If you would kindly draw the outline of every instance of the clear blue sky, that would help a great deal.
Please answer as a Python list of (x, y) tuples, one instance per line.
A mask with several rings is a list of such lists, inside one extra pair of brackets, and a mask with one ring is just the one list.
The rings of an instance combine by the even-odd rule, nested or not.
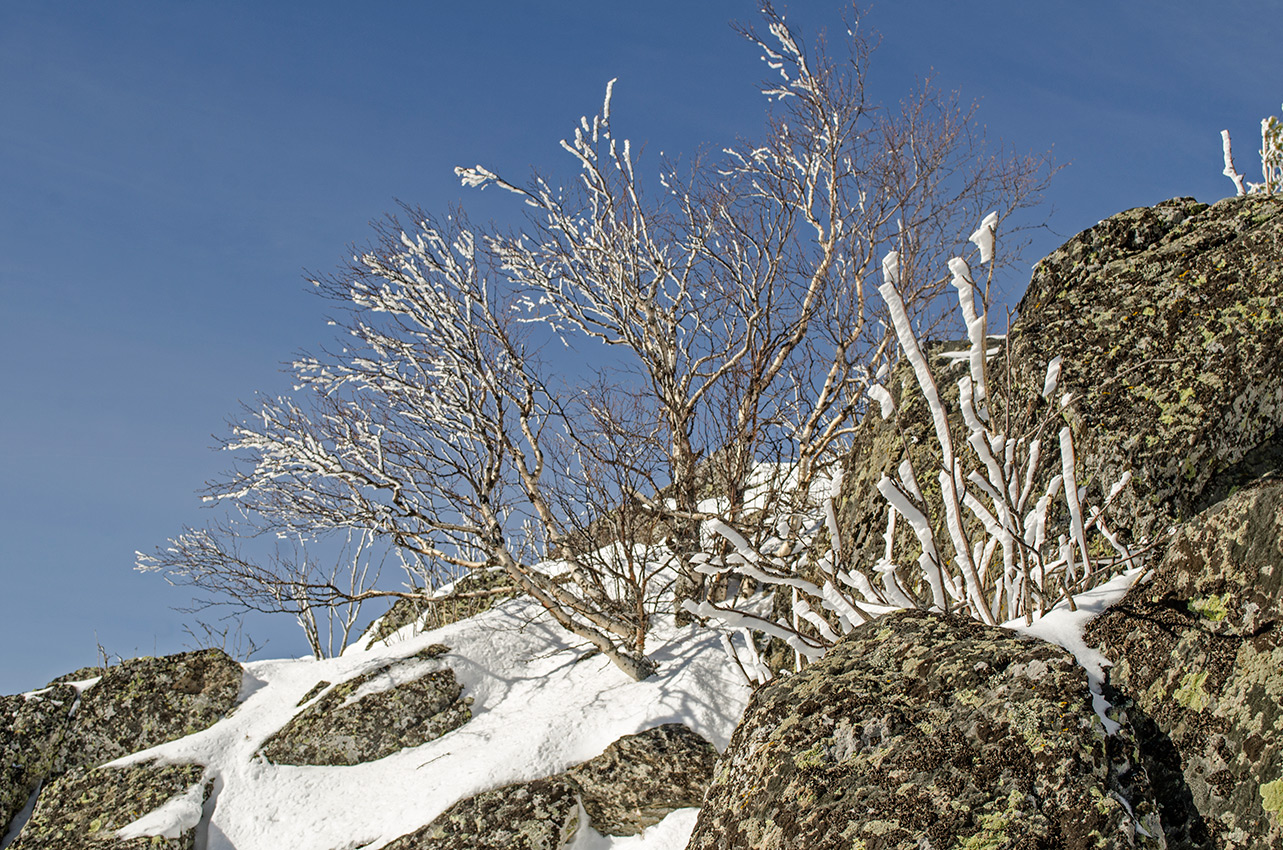
[[(614, 123), (633, 140), (671, 154), (757, 132), (764, 104), (753, 85), (765, 75), (756, 55), (726, 24), (754, 17), (752, 2), (378, 2), (60, 2), (4, 0), (0, 16), (0, 693), (14, 693), (96, 660), (98, 645), (124, 656), (180, 651), (192, 642), (182, 630), (186, 593), (133, 570), (133, 555), (204, 519), (195, 491), (226, 464), (210, 447), (240, 399), (288, 388), (278, 364), (328, 338), (321, 302), (306, 291), (302, 270), (331, 271), (399, 199), (437, 211), (463, 200), (479, 219), (504, 214), (509, 199), (464, 192), (451, 169), (480, 162), (511, 176), (564, 165), (557, 141), (600, 105), (605, 82), (615, 76)], [(1283, 17), (1275, 0), (957, 3), (940, 0), (883, 0), (865, 19), (883, 35), (871, 75), (874, 97), (893, 103), (924, 75), (979, 102), (989, 133), (1023, 150), (1053, 150), (1063, 169), (1048, 194), (1051, 230), (1038, 234), (1031, 261), (1108, 214), (1184, 194), (1215, 201), (1232, 189), (1221, 173), (1219, 130), (1231, 129), (1241, 169), (1250, 173), (1262, 118), (1283, 102)], [(269, 656), (302, 654), (306, 648), (290, 621), (252, 623)], [(788, 16), (809, 36), (825, 24), (841, 32), (839, 2), (790, 3)]]

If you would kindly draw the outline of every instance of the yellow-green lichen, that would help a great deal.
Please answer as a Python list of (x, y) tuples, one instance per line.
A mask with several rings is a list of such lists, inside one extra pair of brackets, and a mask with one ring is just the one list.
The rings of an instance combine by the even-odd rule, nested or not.
[(1209, 620), (1218, 622), (1224, 620), (1228, 615), (1227, 603), (1231, 594), (1227, 593), (1192, 599), (1186, 604), (1189, 610)]
[(1005, 811), (982, 814), (979, 819), (980, 831), (959, 841), (956, 846), (957, 850), (998, 850), (1007, 845), (1007, 829), (1020, 815), (1019, 807), (1024, 797), (1017, 791), (1012, 791), (1007, 798)]
[(1265, 810), (1278, 816), (1283, 809), (1283, 778), (1260, 786), (1259, 790), (1262, 800), (1262, 805)]
[(1204, 686), (1207, 678), (1207, 671), (1185, 673), (1180, 685), (1174, 693), (1174, 697), (1181, 706), (1194, 711), (1202, 711), (1212, 702)]
[(796, 755), (793, 760), (795, 767), (801, 770), (821, 767), (825, 761), (825, 750), (822, 744), (817, 743), (807, 750)]

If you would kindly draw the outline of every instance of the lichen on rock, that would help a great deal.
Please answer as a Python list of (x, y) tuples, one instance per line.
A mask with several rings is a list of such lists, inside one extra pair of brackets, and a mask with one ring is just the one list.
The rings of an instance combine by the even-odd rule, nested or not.
[[(165, 765), (147, 763), (123, 768), (73, 769), (42, 792), (31, 819), (11, 846), (9, 850), (86, 850), (91, 847), (111, 850), (195, 850), (195, 824), (181, 831), (176, 837), (146, 836), (124, 839), (117, 837), (117, 832), (202, 782), (204, 767), (196, 764)], [(202, 803), (212, 789), (212, 781), (205, 781), (198, 798)]]
[(0, 697), (0, 837), (4, 836), (13, 818), (24, 808), (30, 797), (46, 779), (62, 770), (64, 743), (70, 724), (70, 717), (77, 700), (77, 691), (68, 685), (54, 685), (33, 694)]
[[(1053, 415), (1071, 427), (1080, 464), (1079, 483), (1099, 495), (1130, 471), (1132, 483), (1119, 494), (1108, 516), (1125, 542), (1160, 541), (1169, 528), (1265, 472), (1283, 469), (1283, 372), (1276, 367), (1283, 347), (1283, 197), (1230, 198), (1210, 206), (1186, 197), (1122, 212), (1075, 236), (1037, 265), (1009, 333), (1006, 350), (993, 359), (994, 370), (1009, 356), (1012, 380), (991, 381), (992, 407), (1017, 419)], [(846, 465), (837, 513), (843, 544), (839, 566), (849, 568), (874, 563), (882, 552), (887, 507), (875, 484), (885, 473), (892, 476), (907, 451), (921, 470), (930, 458), (936, 440), (926, 403), (899, 384), (912, 380), (908, 370), (893, 371), (887, 388), (898, 402), (898, 424), (869, 415), (858, 427)], [(1048, 362), (1063, 355), (1060, 388), (1074, 399), (1063, 411), (1041, 396)], [(940, 388), (947, 406), (957, 397), (956, 384), (945, 373)], [(907, 530), (902, 532), (902, 563), (913, 562), (915, 546)], [(1038, 487), (1060, 470), (1054, 460), (1044, 460)]]
[(1114, 697), (1138, 721), (1144, 764), (1155, 785), (1172, 848), (1246, 848), (1283, 846), (1283, 817), (1277, 806), (1283, 773), (1283, 480), (1266, 479), (1242, 490), (1183, 525), (1171, 539), (1150, 580), (1136, 585), (1122, 601), (1091, 624), (1085, 638), (1114, 662), (1108, 673)]
[(503, 848), (507, 850), (563, 850), (580, 828), (577, 790), (573, 783), (560, 776), (509, 785), (477, 794), (454, 804), (430, 823), (415, 832), (398, 838), (386, 845), (386, 850), (475, 850), (479, 848)]
[(435, 629), (476, 615), (492, 607), (499, 602), (517, 595), (518, 591), (509, 575), (503, 569), (485, 569), (468, 573), (456, 581), (450, 594), (444, 599), (431, 599), (425, 589), (423, 598), (407, 597), (399, 598), (380, 619), (373, 623), (362, 643), (368, 646), (380, 641), (385, 642), (398, 630), (412, 623), (419, 623), (423, 630)]
[(600, 755), (568, 771), (563, 775), (578, 788), (592, 827), (603, 834), (618, 836), (633, 835), (658, 822), (676, 809), (699, 806), (712, 779), (717, 753), (712, 744), (682, 724), (663, 724), (634, 735), (625, 736), (614, 742)]
[(452, 669), (440, 662), (428, 664), (449, 650), (438, 643), (406, 659), (398, 660), (334, 686), (296, 715), (286, 726), (269, 739), (261, 751), (273, 763), (297, 765), (351, 765), (376, 760), (406, 748), (418, 746), (457, 728), (471, 719), (470, 699), (465, 697)]
[(997, 848), (1163, 847), (1155, 806), (1141, 775), (1117, 774), (1115, 764), (1136, 763), (1125, 736), (1107, 741), (1094, 710), (1085, 673), (1065, 650), (962, 618), (912, 611), (888, 616), (854, 630), (820, 660), (796, 674), (777, 679), (757, 691), (718, 766), (689, 846), (693, 850), (880, 847)]
[(156, 658), (135, 658), (108, 669), (101, 679), (83, 694), (67, 740), (66, 765), (91, 767), (203, 730), (225, 716), (235, 705), (242, 685), (243, 671), (240, 665), (219, 649), (209, 649)]

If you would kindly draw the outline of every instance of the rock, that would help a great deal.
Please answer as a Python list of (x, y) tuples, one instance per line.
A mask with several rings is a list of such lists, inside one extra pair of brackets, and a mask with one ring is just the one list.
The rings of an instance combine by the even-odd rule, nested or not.
[(50, 685), (82, 682), (94, 679), (99, 679), (110, 669), (110, 665), (104, 664), (96, 666), (86, 666), (58, 677), (51, 681)]
[[(117, 769), (74, 769), (57, 780), (42, 793), (31, 818), (9, 850), (85, 850), (92, 847), (110, 850), (194, 850), (196, 826), (199, 820), (200, 809), (212, 788), (212, 780), (201, 784), (204, 767), (196, 764), (162, 765), (152, 763)], [(143, 836), (121, 839), (116, 836), (117, 831), (169, 803), (157, 822), (171, 827), (172, 836)]]
[(68, 685), (55, 685), (35, 694), (0, 697), (0, 837), (4, 836), (12, 820), (25, 806), (31, 796), (45, 780), (62, 769), (62, 753), (72, 711), (77, 701), (77, 691)]
[[(1283, 350), (1283, 197), (1230, 198), (1210, 206), (1185, 198), (1120, 213), (1079, 234), (1038, 264), (1009, 333), (1013, 391), (1005, 396), (1005, 380), (991, 381), (994, 409), (1030, 423), (1054, 412), (1040, 396), (1049, 360), (1064, 355), (1060, 389), (1078, 398), (1063, 415), (1072, 426), (1080, 466), (1079, 483), (1088, 486), (1095, 500), (1127, 470), (1133, 477), (1109, 515), (1122, 539), (1160, 541), (1168, 530), (1242, 483), (1283, 465), (1283, 370), (1278, 369), (1278, 352)], [(882, 551), (887, 505), (874, 486), (885, 472), (893, 475), (905, 452), (894, 425), (873, 414), (859, 426), (847, 464), (837, 513), (844, 546), (839, 567), (873, 564)], [(903, 367), (886, 386), (901, 403), (901, 418), (918, 467), (935, 449), (934, 429), (914, 383), (906, 393), (899, 386), (911, 373)], [(956, 400), (958, 370), (938, 369), (943, 396)], [(916, 545), (904, 528), (901, 564), (916, 559)], [(1043, 480), (1058, 472), (1058, 454), (1045, 452)]]
[[(1110, 484), (1125, 470), (1133, 471), (1133, 484), (1122, 494), (1116, 516), (1129, 518), (1133, 537), (1160, 540), (1173, 523), (1187, 520), (1216, 497), (1223, 477), (1238, 477), (1237, 467), (1257, 451), (1257, 465), (1279, 452), (1259, 452), (1272, 444), (1283, 449), (1283, 372), (1277, 368), (1283, 345), (1283, 197), (1228, 198), (1209, 207), (1186, 197), (1118, 214), (1079, 235), (1037, 265), (1011, 334), (1015, 363), (1044, 364), (1055, 354), (1065, 355), (1061, 386), (1082, 396), (1077, 406), (1085, 436), (1078, 450), (1093, 477)], [(1030, 373), (1025, 380), (1040, 387), (1044, 376)]]
[(515, 784), (484, 792), (457, 802), (421, 830), (396, 839), (385, 846), (386, 850), (475, 850), (479, 848), (502, 848), (506, 850), (561, 850), (575, 835), (579, 826), (579, 807), (575, 786), (564, 778), (554, 777)]
[(1136, 585), (1123, 600), (1092, 623), (1085, 638), (1113, 661), (1108, 684), (1131, 702), (1128, 710), (1139, 729), (1145, 766), (1158, 796), (1170, 848), (1249, 848), (1283, 846), (1283, 480), (1274, 479), (1245, 488), (1179, 528), (1149, 581)]
[(675, 809), (699, 806), (712, 779), (717, 753), (712, 744), (682, 724), (665, 724), (634, 735), (626, 736), (611, 744), (602, 754), (563, 774), (580, 790), (581, 800), (593, 828), (606, 835), (622, 836), (636, 834), (659, 821)]
[(158, 658), (134, 658), (109, 669), (105, 675), (82, 695), (67, 741), (66, 766), (97, 766), (120, 757), (203, 730), (225, 716), (236, 703), (244, 676), (241, 666), (219, 649), (208, 649)]
[(515, 596), (517, 591), (510, 576), (500, 568), (472, 572), (456, 581), (450, 595), (457, 598), (438, 600), (423, 598), (400, 598), (391, 607), (386, 614), (372, 625), (364, 645), (368, 646), (380, 641), (386, 641), (393, 633), (413, 622), (420, 622), (423, 630), (435, 629), (470, 617), (489, 609), (499, 602)]
[[(910, 611), (887, 616), (854, 630), (822, 658), (799, 673), (776, 679), (757, 691), (718, 766), (689, 845), (692, 850), (711, 848), (809, 848), (1026, 848), (1163, 847), (1155, 807), (1140, 775), (1117, 776), (1111, 766), (1128, 758), (1126, 737), (1106, 739), (1094, 710), (1085, 674), (1068, 653), (1057, 647), (961, 618)], [(1136, 821), (1118, 797), (1126, 794)]]
[(379, 759), (405, 748), (420, 746), (462, 725), (471, 719), (470, 699), (462, 698), (462, 688), (451, 669), (434, 660), (449, 650), (438, 643), (406, 659), (399, 660), (334, 686), (292, 719), (263, 746), (262, 753), (274, 763), (296, 765), (352, 765)]

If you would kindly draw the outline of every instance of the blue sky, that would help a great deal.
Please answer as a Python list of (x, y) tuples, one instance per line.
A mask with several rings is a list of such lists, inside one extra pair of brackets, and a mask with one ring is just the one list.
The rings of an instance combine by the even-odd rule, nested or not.
[[(226, 464), (210, 447), (241, 399), (288, 389), (279, 363), (327, 339), (323, 304), (306, 290), (303, 271), (332, 271), (398, 200), (440, 211), (462, 200), (478, 219), (509, 215), (509, 199), (462, 190), (452, 167), (480, 163), (509, 176), (564, 166), (557, 142), (600, 105), (605, 82), (615, 76), (615, 127), (653, 151), (688, 152), (757, 132), (765, 104), (753, 85), (765, 75), (756, 55), (726, 24), (754, 18), (752, 2), (331, 2), (58, 2), (7, 0), (0, 4), (0, 538), (0, 694), (23, 690), (97, 659), (98, 647), (125, 656), (179, 651), (191, 645), (178, 612), (189, 596), (133, 569), (133, 555), (204, 519), (195, 491)], [(874, 98), (894, 103), (923, 75), (979, 104), (988, 133), (1023, 151), (1053, 149), (1063, 169), (1048, 191), (1049, 229), (1036, 233), (1031, 262), (1076, 232), (1117, 211), (1187, 194), (1209, 202), (1231, 193), (1221, 172), (1219, 130), (1232, 130), (1240, 169), (1251, 175), (1261, 116), (1278, 113), (1283, 95), (1282, 17), (1275, 2), (956, 2), (885, 0), (864, 19), (882, 34), (870, 77)], [(268, 656), (302, 654), (306, 646), (290, 621), (251, 623)], [(791, 3), (788, 17), (810, 38), (823, 25), (841, 32), (839, 2)]]

